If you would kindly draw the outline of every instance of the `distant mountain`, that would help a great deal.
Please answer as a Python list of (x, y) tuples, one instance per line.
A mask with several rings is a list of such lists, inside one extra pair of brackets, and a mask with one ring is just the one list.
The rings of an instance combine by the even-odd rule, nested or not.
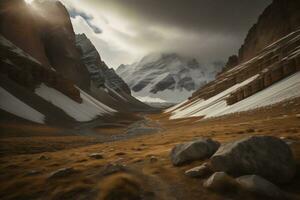
[(138, 62), (131, 65), (120, 65), (116, 71), (118, 75), (122, 77), (129, 86), (131, 88), (133, 96), (145, 102), (172, 102), (174, 103), (182, 101), (188, 97), (197, 89), (208, 82), (214, 79), (214, 77), (221, 69), (224, 63), (220, 62), (213, 63), (209, 66), (201, 66), (196, 59), (184, 57), (174, 53), (170, 54), (151, 54), (143, 58)]

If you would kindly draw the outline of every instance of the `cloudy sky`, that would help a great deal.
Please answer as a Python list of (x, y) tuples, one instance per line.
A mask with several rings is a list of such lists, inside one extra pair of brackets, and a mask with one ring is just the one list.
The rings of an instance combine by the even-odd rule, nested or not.
[(214, 61), (225, 60), (231, 55), (237, 52), (238, 48), (242, 43), (249, 29), (256, 21), (259, 15), (267, 5), (271, 3), (271, 0), (62, 0), (69, 10), (74, 28), (76, 33), (85, 33), (92, 41), (100, 53), (103, 60), (111, 67), (115, 68), (122, 64), (129, 64), (134, 62), (146, 54), (157, 52), (175, 52), (183, 55), (197, 58), (202, 63), (209, 63)]

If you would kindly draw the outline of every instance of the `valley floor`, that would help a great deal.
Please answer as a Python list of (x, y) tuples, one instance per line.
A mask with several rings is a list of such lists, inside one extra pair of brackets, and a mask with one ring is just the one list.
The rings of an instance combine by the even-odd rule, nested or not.
[[(36, 132), (43, 132), (43, 136), (37, 134), (30, 137), (12, 137), (4, 136), (0, 138), (0, 199), (120, 199), (138, 199), (136, 195), (142, 193), (142, 199), (167, 199), (190, 200), (206, 199), (213, 200), (236, 199), (260, 199), (251, 195), (238, 192), (219, 194), (209, 191), (202, 187), (204, 179), (193, 179), (184, 175), (185, 170), (200, 165), (203, 161), (196, 162), (180, 167), (174, 167), (171, 163), (169, 157), (170, 151), (176, 144), (202, 137), (210, 137), (222, 143), (251, 135), (269, 135), (287, 138), (293, 142), (291, 146), (298, 164), (298, 173), (292, 182), (287, 185), (280, 186), (284, 191), (288, 192), (293, 199), (300, 199), (300, 99), (295, 99), (283, 103), (257, 110), (213, 119), (202, 120), (198, 118), (170, 120), (168, 114), (163, 113), (155, 114), (146, 114), (143, 119), (128, 126), (112, 127), (100, 127), (93, 130), (97, 136), (79, 136), (69, 135), (59, 136), (53, 133), (63, 131), (52, 128), (31, 128)], [(122, 194), (131, 198), (122, 198), (117, 194)]]

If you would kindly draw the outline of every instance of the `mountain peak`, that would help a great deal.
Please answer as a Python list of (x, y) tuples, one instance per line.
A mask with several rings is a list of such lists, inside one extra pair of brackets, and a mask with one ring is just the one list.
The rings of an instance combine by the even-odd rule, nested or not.
[(212, 70), (208, 70), (209, 67), (200, 65), (198, 61), (194, 58), (190, 58), (182, 56), (176, 53), (153, 53), (144, 57), (137, 63), (130, 65), (120, 65), (116, 71), (125, 81), (129, 86), (133, 92), (133, 95), (141, 99), (161, 99), (162, 101), (175, 103), (184, 100), (198, 88), (214, 78), (215, 75), (224, 64), (220, 64), (219, 69), (215, 69), (214, 65)]

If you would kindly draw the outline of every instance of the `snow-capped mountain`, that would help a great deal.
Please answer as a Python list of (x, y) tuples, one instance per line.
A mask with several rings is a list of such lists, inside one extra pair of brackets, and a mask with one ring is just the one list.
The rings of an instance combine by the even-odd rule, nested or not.
[(224, 63), (220, 62), (212, 63), (211, 66), (201, 66), (196, 59), (184, 57), (174, 53), (170, 54), (151, 54), (143, 58), (138, 62), (131, 65), (120, 65), (116, 71), (118, 75), (122, 77), (124, 81), (128, 84), (132, 91), (133, 96), (145, 102), (158, 102), (156, 101), (177, 103), (189, 97), (194, 91), (208, 82), (214, 79), (214, 77), (220, 70)]

